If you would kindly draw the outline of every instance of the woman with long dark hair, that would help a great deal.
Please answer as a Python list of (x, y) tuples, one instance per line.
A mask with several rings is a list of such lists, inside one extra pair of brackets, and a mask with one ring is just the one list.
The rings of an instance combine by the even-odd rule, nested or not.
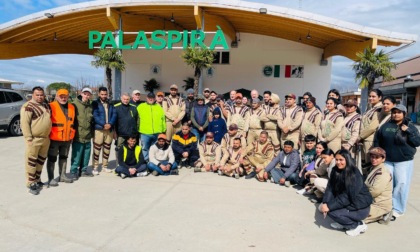
[(385, 96), (382, 101), (383, 106), (382, 107), (382, 112), (384, 117), (380, 123), (378, 127), (378, 129), (384, 124), (390, 121), (391, 119), (391, 109), (396, 106), (397, 102), (394, 96)]
[(331, 223), (332, 228), (340, 230), (346, 230), (346, 234), (352, 236), (356, 236), (367, 231), (367, 226), (363, 221), (369, 214), (372, 197), (368, 189), (363, 180), (362, 176), (351, 157), (350, 152), (343, 149), (338, 151), (335, 155), (336, 164), (331, 171), (330, 178), (323, 199), (323, 203), (319, 205), (319, 210), (324, 214), (324, 218), (327, 215), (336, 222)]
[(369, 150), (372, 146), (375, 133), (378, 128), (380, 123), (385, 116), (382, 110), (382, 105), (383, 107), (382, 101), (383, 93), (378, 89), (373, 89), (369, 91), (369, 99), (368, 97), (370, 107), (362, 116), (360, 129), (360, 133), (358, 138), (358, 142), (363, 143), (362, 162), (364, 167), (369, 166), (370, 161), (370, 157), (368, 153)]
[(399, 104), (391, 109), (391, 121), (384, 124), (376, 133), (374, 141), (374, 146), (383, 148), (385, 150), (386, 154), (385, 164), (393, 178), (393, 195), (392, 199), (394, 219), (401, 216), (405, 213), (414, 164), (413, 161), (416, 151), (416, 147), (420, 146), (420, 137), (419, 132), (415, 125), (407, 118), (406, 119), (407, 110), (405, 106)]

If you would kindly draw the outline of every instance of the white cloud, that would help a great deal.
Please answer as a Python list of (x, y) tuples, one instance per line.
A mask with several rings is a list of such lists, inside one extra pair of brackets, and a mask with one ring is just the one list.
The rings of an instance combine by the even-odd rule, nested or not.
[(45, 83), (45, 80), (39, 79), (34, 82), (41, 83)]

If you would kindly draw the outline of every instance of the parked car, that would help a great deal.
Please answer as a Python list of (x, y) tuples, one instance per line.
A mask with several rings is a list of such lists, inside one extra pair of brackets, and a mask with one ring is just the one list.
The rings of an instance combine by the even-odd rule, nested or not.
[(14, 136), (18, 136), (22, 135), (22, 132), (20, 124), (20, 111), (21, 107), (27, 100), (18, 92), (10, 89), (6, 89), (0, 88), (0, 129), (7, 130), (10, 135)]

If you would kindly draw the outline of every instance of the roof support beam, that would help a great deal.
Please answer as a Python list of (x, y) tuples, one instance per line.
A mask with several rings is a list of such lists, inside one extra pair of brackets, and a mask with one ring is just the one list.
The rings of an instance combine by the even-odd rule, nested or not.
[(202, 28), (202, 9), (196, 5), (194, 7), (194, 15), (197, 26), (197, 30), (201, 30)]
[(79, 54), (92, 55), (95, 51), (88, 48), (88, 43), (83, 43), (71, 41), (62, 41), (59, 40), (55, 41), (37, 41), (21, 43), (0, 43), (0, 60), (9, 59), (14, 59), (23, 58), (42, 55), (57, 54)]
[(115, 30), (118, 30), (119, 28), (119, 14), (114, 10), (112, 10), (110, 6), (107, 6), (106, 11), (107, 17), (110, 22)]
[(377, 46), (377, 38), (373, 38), (363, 42), (358, 42), (345, 40), (341, 40), (335, 41), (331, 43), (326, 47), (324, 49), (324, 59), (334, 56), (338, 55), (346, 57), (352, 60), (356, 60), (357, 59), (356, 54), (358, 52), (362, 52), (365, 48), (369, 48), (373, 50), (376, 50)]
[[(206, 21), (206, 31), (212, 31), (217, 30), (216, 25), (220, 26), (224, 34), (228, 36), (232, 41), (236, 41), (236, 30), (231, 23), (221, 16), (213, 15), (205, 13), (204, 14), (204, 18)], [(209, 24), (215, 25), (211, 27)]]

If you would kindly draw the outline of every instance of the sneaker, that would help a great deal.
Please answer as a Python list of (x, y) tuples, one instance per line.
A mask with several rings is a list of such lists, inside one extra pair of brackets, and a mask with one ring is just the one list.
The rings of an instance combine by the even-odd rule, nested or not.
[(137, 177), (144, 177), (148, 176), (148, 172), (146, 171), (138, 173), (137, 172)]
[(396, 218), (402, 217), (404, 214), (401, 214), (397, 212), (394, 210), (392, 212), (392, 216)]
[(32, 183), (29, 187), (28, 185), (28, 190), (29, 188), (28, 192), (33, 195), (38, 195), (39, 193), (38, 187), (37, 183)]
[(127, 176), (125, 174), (121, 173), (121, 175), (120, 175), (122, 179), (125, 179)]
[(309, 200), (313, 203), (321, 203), (322, 202), (322, 198), (318, 198), (314, 197), (316, 198), (312, 198)]
[(103, 171), (107, 173), (111, 173), (114, 171), (112, 169), (104, 168), (103, 167)]
[(388, 213), (383, 215), (383, 219), (379, 220), (378, 222), (379, 224), (383, 224), (388, 225), (390, 221), (391, 221), (393, 216), (392, 215), (392, 211)]
[(252, 171), (251, 173), (245, 176), (245, 179), (251, 179), (255, 177), (256, 176), (256, 172)]
[(290, 187), (291, 185), (290, 181), (285, 181), (285, 185), (284, 183), (285, 187)]
[(305, 195), (306, 191), (306, 189), (304, 188), (300, 190), (295, 191), (297, 192), (296, 193), (301, 195)]
[(38, 191), (42, 190), (44, 185), (45, 184), (40, 181), (39, 180), (36, 184), (38, 189)]
[(160, 174), (156, 171), (153, 171), (152, 174), (154, 176), (158, 176)]
[(59, 185), (57, 181), (54, 179), (50, 180), (48, 183), (48, 185), (51, 186), (55, 187)]
[(346, 233), (347, 235), (352, 236), (357, 236), (362, 233), (366, 232), (368, 227), (363, 221), (362, 223), (358, 225), (355, 229), (347, 230)]
[(99, 175), (99, 171), (97, 169), (93, 169), (92, 172), (93, 175)]
[(201, 172), (201, 168), (196, 167), (195, 169), (194, 167), (194, 173)]
[(94, 174), (90, 172), (84, 171), (83, 173), (82, 171), (81, 177), (93, 177), (94, 175)]
[(235, 179), (239, 179), (240, 178), (239, 174), (234, 174)]
[(178, 169), (175, 169), (170, 171), (170, 175), (179, 175), (179, 173)]
[(222, 176), (222, 172), (223, 171), (219, 170), (217, 172), (219, 176)]
[(342, 225), (336, 222), (334, 222), (329, 225), (334, 229), (338, 230), (342, 230), (345, 229)]
[(77, 181), (79, 177), (77, 173), (72, 173), (71, 175), (71, 179), (74, 181)]
[(272, 183), (274, 183), (274, 180), (272, 176), (270, 179), (271, 184)]

